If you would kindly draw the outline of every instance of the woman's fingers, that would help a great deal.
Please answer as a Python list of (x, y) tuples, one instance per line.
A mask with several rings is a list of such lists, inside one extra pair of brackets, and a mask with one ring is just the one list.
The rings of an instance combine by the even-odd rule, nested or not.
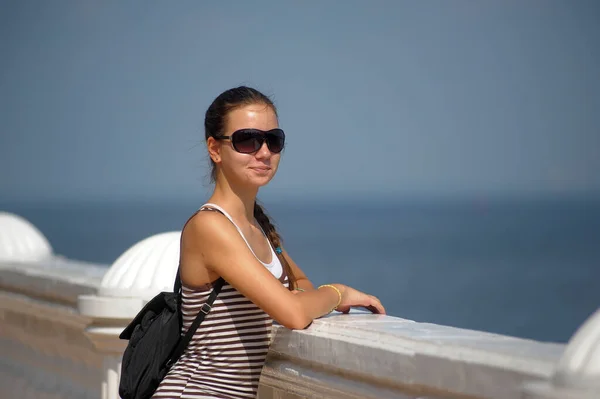
[(360, 293), (361, 294), (357, 301), (353, 303), (339, 306), (336, 310), (339, 312), (346, 314), (354, 307), (361, 307), (365, 308), (371, 312), (377, 314), (385, 314), (385, 309), (377, 297), (368, 294)]
[(370, 310), (374, 312), (372, 313), (385, 314), (385, 309), (377, 297), (370, 295), (369, 294), (370, 300), (369, 308), (370, 307), (371, 307), (376, 311)]
[(347, 305), (342, 305), (344, 306), (340, 306), (335, 309), (336, 310), (339, 312), (344, 313), (348, 313), (350, 310), (351, 306)]

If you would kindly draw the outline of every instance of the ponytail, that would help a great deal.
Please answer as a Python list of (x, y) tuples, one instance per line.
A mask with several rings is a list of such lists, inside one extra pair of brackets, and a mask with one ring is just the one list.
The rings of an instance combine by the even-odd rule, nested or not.
[(290, 291), (296, 288), (296, 279), (289, 264), (281, 251), (276, 248), (281, 248), (281, 239), (275, 228), (261, 206), (255, 201), (254, 208), (254, 216), (263, 230), (271, 244), (276, 250), (276, 255), (279, 259), (283, 269), (288, 277)]

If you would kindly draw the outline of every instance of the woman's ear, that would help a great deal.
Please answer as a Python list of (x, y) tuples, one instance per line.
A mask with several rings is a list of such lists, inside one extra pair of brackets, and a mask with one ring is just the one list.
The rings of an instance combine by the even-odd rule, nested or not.
[(219, 163), (221, 159), (220, 152), (220, 144), (217, 140), (210, 136), (207, 140), (207, 147), (209, 154), (209, 155), (213, 162), (218, 163)]

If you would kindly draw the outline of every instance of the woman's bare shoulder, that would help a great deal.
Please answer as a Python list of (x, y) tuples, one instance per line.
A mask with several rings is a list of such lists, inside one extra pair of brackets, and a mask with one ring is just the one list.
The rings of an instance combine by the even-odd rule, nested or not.
[(226, 217), (218, 212), (212, 211), (200, 211), (191, 216), (183, 227), (180, 252), (181, 272), (182, 281), (188, 286), (201, 286), (218, 278), (219, 274), (212, 271), (207, 267), (206, 260), (218, 254), (214, 253), (223, 251), (223, 245), (219, 243), (219, 236), (230, 229), (232, 225)]
[(192, 240), (200, 240), (211, 239), (215, 234), (218, 235), (229, 232), (230, 228), (227, 227), (233, 227), (232, 223), (222, 214), (218, 211), (206, 210), (202, 210), (193, 215), (187, 222), (184, 227), (182, 232), (183, 240), (189, 239)]

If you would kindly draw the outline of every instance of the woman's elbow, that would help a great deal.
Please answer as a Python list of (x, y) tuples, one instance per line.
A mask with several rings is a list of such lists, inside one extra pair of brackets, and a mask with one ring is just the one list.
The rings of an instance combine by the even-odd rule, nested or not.
[(312, 322), (312, 318), (303, 311), (299, 310), (289, 312), (281, 323), (285, 327), (292, 330), (299, 330), (307, 328)]
[(296, 318), (285, 324), (283, 326), (291, 330), (301, 330), (307, 328), (312, 322), (312, 320), (308, 318)]

